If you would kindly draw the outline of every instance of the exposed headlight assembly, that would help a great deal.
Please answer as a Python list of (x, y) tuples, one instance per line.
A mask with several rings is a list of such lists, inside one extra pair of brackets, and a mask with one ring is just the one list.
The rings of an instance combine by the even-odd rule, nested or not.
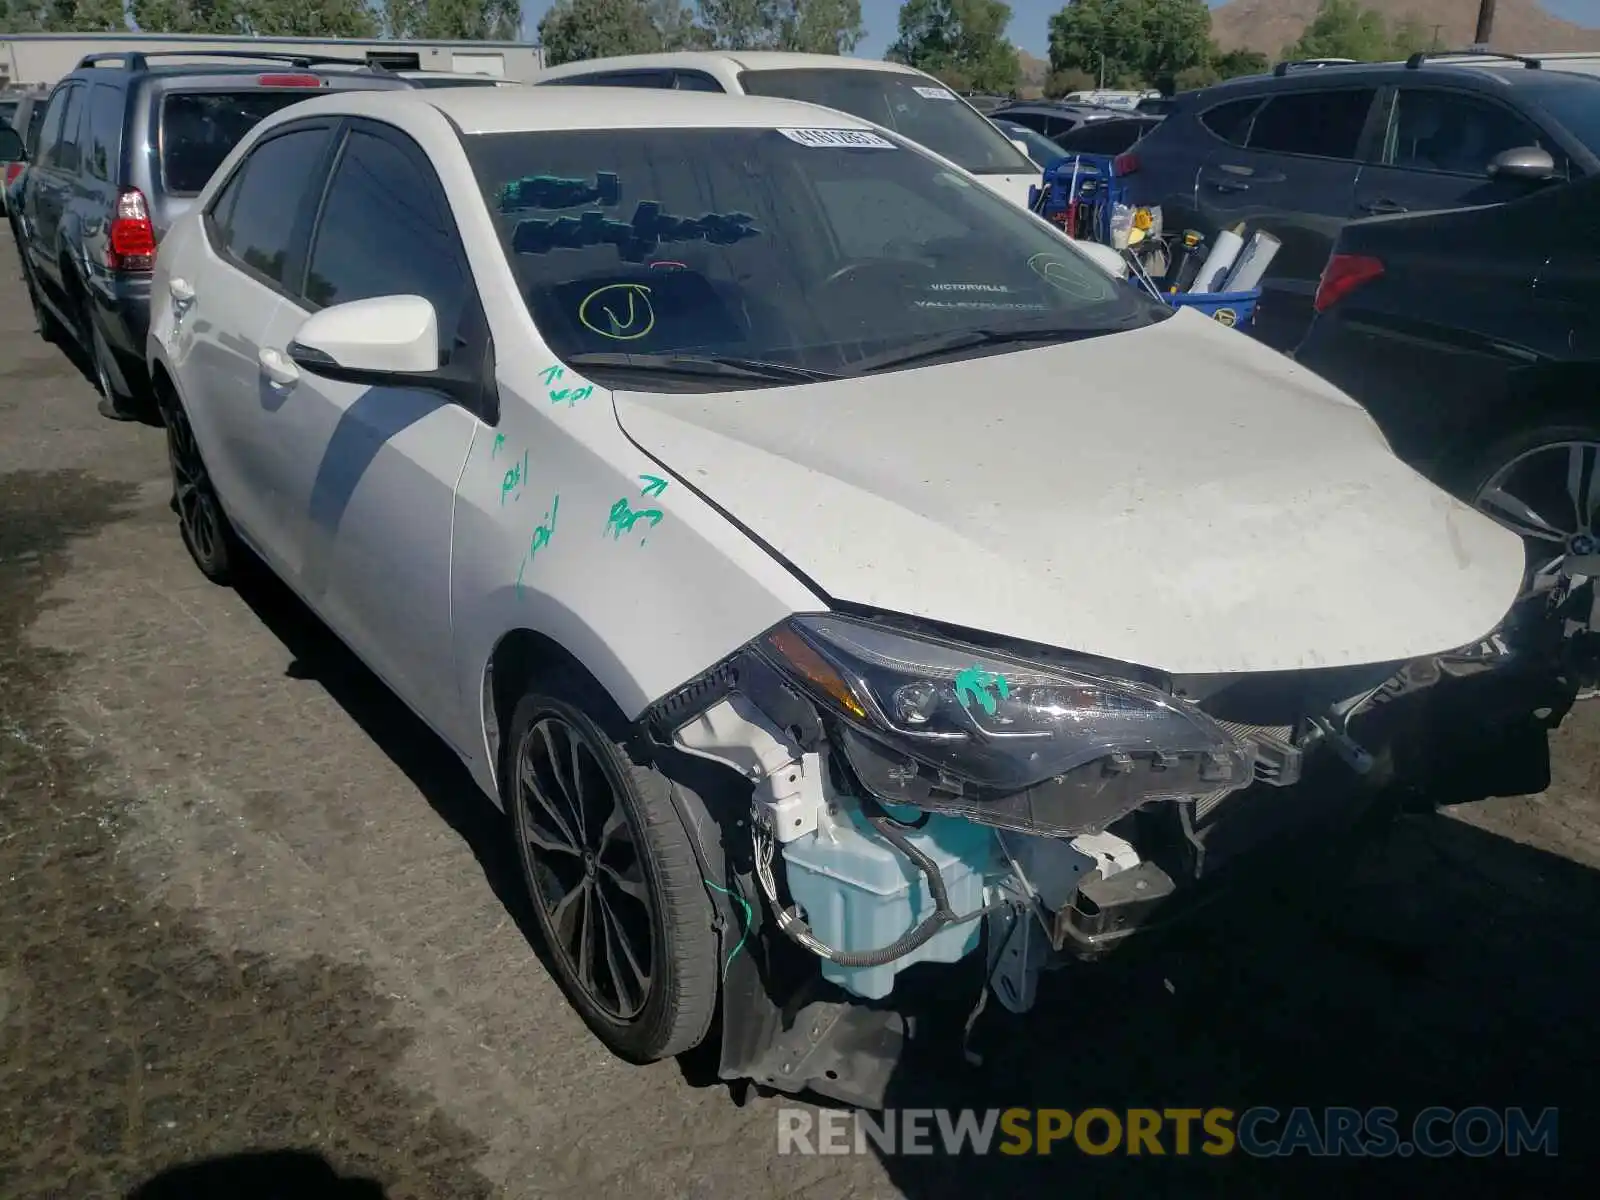
[(836, 718), (839, 745), (863, 785), (883, 801), (960, 814), (981, 822), (1028, 832), (1067, 836), (1099, 831), (1147, 801), (1225, 793), (1253, 782), (1252, 755), (1206, 715), (1156, 688), (1073, 669), (1030, 663), (953, 642), (905, 633), (854, 618), (820, 615), (793, 618), (758, 641), (759, 652)]

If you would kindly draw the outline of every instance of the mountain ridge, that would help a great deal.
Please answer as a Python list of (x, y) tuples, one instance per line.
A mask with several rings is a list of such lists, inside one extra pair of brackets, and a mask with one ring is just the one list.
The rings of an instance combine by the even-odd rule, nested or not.
[[(1319, 11), (1321, 0), (1235, 0), (1212, 11), (1212, 36), (1224, 50), (1249, 49), (1260, 51), (1275, 60), (1287, 46), (1296, 42)], [(1536, 0), (1498, 0), (1491, 46), (1496, 49), (1519, 52), (1600, 50), (1600, 28), (1586, 28), (1548, 13)], [(1467, 0), (1361, 0), (1362, 6), (1379, 11), (1393, 26), (1409, 17), (1431, 33), (1437, 25), (1440, 46), (1461, 49), (1473, 43), (1478, 7)]]

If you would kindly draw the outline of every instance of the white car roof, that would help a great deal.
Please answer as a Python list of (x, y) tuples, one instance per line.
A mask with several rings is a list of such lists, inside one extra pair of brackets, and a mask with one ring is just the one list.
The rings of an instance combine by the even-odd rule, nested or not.
[(274, 114), (273, 124), (319, 113), (362, 115), (403, 125), (405, 112), (436, 109), (465, 134), (568, 130), (679, 128), (773, 128), (777, 127), (871, 129), (870, 123), (847, 114), (804, 102), (773, 98), (686, 91), (650, 91), (648, 105), (640, 105), (638, 90), (551, 86), (520, 88), (454, 88), (384, 91), (348, 91), (301, 102)]
[(807, 69), (860, 70), (890, 71), (921, 76), (922, 72), (898, 63), (836, 55), (758, 51), (681, 51), (583, 60), (545, 69), (537, 77), (543, 79), (601, 71), (669, 67), (715, 71), (720, 69), (767, 71)]

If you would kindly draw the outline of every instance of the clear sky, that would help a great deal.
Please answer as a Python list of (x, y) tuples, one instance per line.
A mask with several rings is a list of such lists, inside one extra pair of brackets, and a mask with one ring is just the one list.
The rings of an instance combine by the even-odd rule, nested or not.
[[(1063, 0), (1009, 0), (1013, 11), (1010, 38), (1026, 50), (1043, 57), (1048, 47), (1048, 17), (1063, 7)], [(896, 36), (900, 0), (861, 0), (867, 34), (855, 53), (864, 57), (879, 57)], [(1552, 13), (1585, 25), (1600, 26), (1600, 0), (1544, 0), (1544, 7)], [(537, 22), (549, 6), (550, 0), (524, 0), (526, 37), (535, 39)], [(1225, 0), (1206, 0), (1213, 7), (1219, 6)], [(1471, 0), (1457, 0), (1470, 6)]]

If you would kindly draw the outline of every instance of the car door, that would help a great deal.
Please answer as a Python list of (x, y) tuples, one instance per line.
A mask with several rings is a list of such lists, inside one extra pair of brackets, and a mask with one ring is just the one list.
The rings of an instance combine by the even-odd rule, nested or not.
[(1537, 145), (1547, 150), (1556, 161), (1558, 176), (1567, 177), (1567, 159), (1559, 144), (1510, 107), (1491, 98), (1442, 88), (1408, 86), (1392, 90), (1372, 162), (1363, 167), (1355, 190), (1352, 218), (1410, 211), (1421, 211), (1507, 202), (1527, 195), (1543, 185), (1525, 180), (1492, 178), (1487, 166), (1502, 151)]
[(282, 402), (262, 363), (262, 336), (279, 301), (297, 284), (319, 185), (324, 176), (337, 122), (329, 118), (281, 126), (254, 144), (210, 203), (203, 218), (208, 252), (195, 256), (187, 274), (175, 274), (168, 282), (191, 341), (179, 378), (194, 430), (223, 504), (236, 527), (274, 566), (282, 568), (286, 547), (273, 515), (284, 507), (285, 478), (294, 455), (261, 420)]
[(1228, 143), (1213, 150), (1200, 170), (1196, 198), (1203, 228), (1211, 235), (1244, 223), (1246, 236), (1265, 230), (1282, 243), (1263, 283), (1263, 297), (1256, 319), (1256, 336), (1284, 351), (1296, 345), (1311, 320), (1316, 289), (1336, 235), (1348, 218), (1359, 169), (1358, 162), (1379, 92), (1374, 85), (1276, 91), (1242, 124), (1230, 129)]
[(70, 82), (52, 96), (40, 142), (39, 160), (29, 171), (26, 187), (28, 220), (31, 245), (30, 264), (54, 304), (65, 312), (67, 308), (59, 241), (70, 190), (70, 177), (59, 168), (61, 152), (69, 137), (75, 140), (75, 124), (81, 113), (83, 85)]
[(1600, 304), (1595, 303), (1600, 291), (1600, 178), (1590, 178), (1561, 188), (1537, 201), (1543, 219), (1541, 233), (1545, 254), (1533, 288), (1532, 318), (1552, 326), (1559, 336), (1549, 339), (1554, 343), (1565, 343), (1565, 358), (1593, 367), (1600, 364)]
[(352, 120), (338, 149), (307, 252), (301, 294), (276, 302), (262, 344), (272, 402), (254, 410), (261, 441), (278, 446), (280, 479), (271, 518), (291, 583), (372, 669), (441, 731), (458, 726), (450, 625), (449, 583), (455, 487), (481, 423), (479, 415), (433, 391), (340, 383), (300, 371), (288, 360), (287, 347), (309, 315), (329, 305), (383, 296), (420, 295), (434, 303), (443, 354), (483, 362), (487, 344), (486, 323), (451, 210), (434, 168), (414, 142), (387, 124)]

